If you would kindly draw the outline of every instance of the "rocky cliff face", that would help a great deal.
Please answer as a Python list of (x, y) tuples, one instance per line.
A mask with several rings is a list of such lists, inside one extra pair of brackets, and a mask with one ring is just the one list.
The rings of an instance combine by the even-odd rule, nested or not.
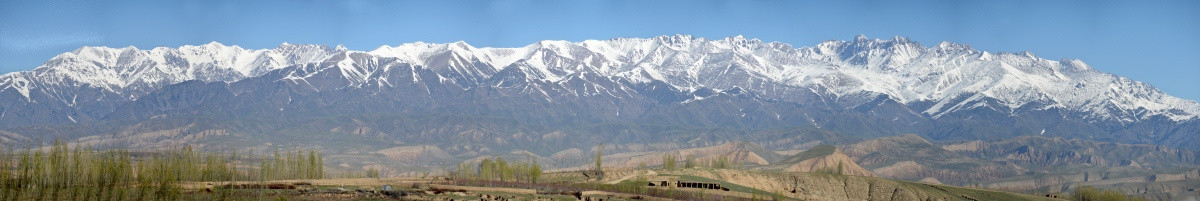
[(826, 145), (821, 145), (797, 154), (781, 162), (788, 166), (782, 171), (795, 172), (812, 172), (864, 176), (874, 176), (876, 175), (861, 167), (853, 160), (835, 147)]
[(968, 182), (984, 181), (1021, 174), (1025, 170), (1020, 167), (991, 162), (986, 159), (975, 158), (948, 151), (916, 135), (902, 135), (900, 136), (879, 138), (841, 146), (845, 153), (865, 168), (878, 175), (883, 177), (915, 181), (930, 178), (949, 184), (964, 184)]
[(1016, 138), (993, 142), (973, 141), (943, 145), (947, 149), (959, 154), (1001, 162), (1023, 164), (1043, 169), (1072, 164), (1084, 164), (1100, 167), (1130, 167), (1160, 169), (1166, 168), (1193, 167), (1200, 164), (1197, 157), (1200, 156), (1200, 152), (1186, 149), (1178, 149), (1161, 146), (1100, 142), (1036, 136), (1023, 136)]

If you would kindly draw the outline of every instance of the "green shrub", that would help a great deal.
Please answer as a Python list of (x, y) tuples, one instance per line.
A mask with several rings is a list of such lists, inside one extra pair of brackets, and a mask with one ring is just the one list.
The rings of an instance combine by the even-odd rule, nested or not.
[(664, 154), (663, 159), (663, 169), (667, 171), (672, 171), (676, 169), (676, 158), (674, 155), (667, 153), (669, 154)]
[(368, 168), (365, 173), (365, 177), (368, 178), (379, 178), (380, 176), (379, 170), (372, 168)]
[(688, 154), (685, 159), (685, 169), (689, 169), (694, 168), (697, 166), (696, 160), (696, 156), (693, 154)]
[(731, 167), (728, 157), (723, 155), (718, 157), (716, 161), (712, 163), (712, 168), (721, 169), (727, 169)]

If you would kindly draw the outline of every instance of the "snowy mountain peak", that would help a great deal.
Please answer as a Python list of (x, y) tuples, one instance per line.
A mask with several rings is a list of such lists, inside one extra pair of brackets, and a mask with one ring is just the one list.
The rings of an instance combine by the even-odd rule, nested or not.
[(343, 48), (331, 48), (326, 45), (322, 44), (293, 44), (285, 42), (271, 50), (286, 52), (306, 51), (336, 52), (340, 50), (345, 51), (349, 51), (340, 45), (336, 46)]
[(748, 39), (742, 35), (735, 35), (737, 36), (728, 37), (723, 40), (726, 41), (730, 43), (731, 45), (743, 47), (749, 47), (753, 45), (755, 46), (763, 44), (763, 42), (756, 38)]
[(227, 47), (227, 46), (219, 42), (215, 41), (211, 41), (208, 43), (201, 46), (212, 47)]
[[(214, 41), (203, 45), (187, 45), (176, 48), (159, 47), (149, 50), (140, 50), (132, 46), (118, 49), (114, 48), (86, 46), (57, 56), (31, 71), (9, 73), (4, 75), (12, 80), (29, 80), (34, 85), (27, 85), (27, 91), (71, 91), (67, 89), (83, 86), (95, 87), (112, 93), (123, 94), (130, 94), (130, 98), (152, 91), (158, 87), (190, 80), (233, 82), (244, 78), (258, 76), (268, 71), (296, 64), (314, 62), (336, 51), (323, 45), (300, 45), (284, 44), (274, 49), (247, 50), (235, 45), (231, 47)], [(67, 97), (71, 94), (49, 94), (55, 96)]]
[(655, 39), (661, 41), (674, 43), (677, 42), (690, 42), (696, 39), (698, 39), (697, 38), (691, 35), (685, 34), (676, 34), (674, 35), (664, 35), (655, 37)]
[(1081, 71), (1092, 70), (1091, 66), (1078, 59), (1067, 59), (1065, 58), (1060, 61), (1060, 63), (1066, 64), (1065, 65), (1073, 68), (1076, 70)]
[(965, 44), (960, 44), (947, 41), (943, 41), (934, 46), (933, 50), (940, 54), (952, 54), (959, 53), (974, 54), (978, 52), (969, 45)]

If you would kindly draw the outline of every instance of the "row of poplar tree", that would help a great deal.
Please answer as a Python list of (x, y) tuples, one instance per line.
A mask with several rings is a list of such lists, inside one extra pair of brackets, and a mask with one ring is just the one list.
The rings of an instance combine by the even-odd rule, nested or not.
[[(133, 152), (122, 149), (111, 149), (102, 151), (86, 146), (72, 146), (56, 141), (52, 146), (34, 149), (12, 150), (0, 150), (0, 200), (180, 200), (182, 195), (178, 182), (191, 181), (256, 181), (286, 179), (318, 179), (324, 177), (320, 152), (299, 150), (281, 153), (277, 150), (273, 155), (255, 157), (251, 154), (200, 152), (189, 146), (150, 152)], [(258, 168), (252, 168), (253, 162), (258, 162)]]
[[(707, 164), (701, 164), (701, 162), (697, 160), (696, 156), (693, 154), (688, 154), (684, 160), (683, 168), (688, 169), (700, 167), (705, 166), (712, 168), (721, 169), (727, 169), (732, 167), (732, 163), (727, 157), (723, 155), (716, 158), (718, 159), (707, 161)], [(665, 170), (676, 170), (678, 167), (678, 157), (674, 154), (664, 154), (662, 160), (663, 164), (662, 168)]]
[(538, 182), (542, 175), (542, 167), (534, 159), (527, 162), (507, 161), (499, 157), (495, 158), (485, 158), (478, 163), (469, 163), (471, 162), (460, 163), (449, 176), (460, 179), (491, 180), (498, 181), (514, 181), (534, 183)]

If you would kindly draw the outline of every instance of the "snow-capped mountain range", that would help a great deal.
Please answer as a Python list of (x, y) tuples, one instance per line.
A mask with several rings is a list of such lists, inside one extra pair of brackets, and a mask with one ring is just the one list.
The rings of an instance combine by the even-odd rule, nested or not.
[[(767, 118), (774, 114), (778, 127), (805, 122), (821, 127), (820, 114), (809, 114), (813, 107), (830, 114), (854, 111), (884, 121), (905, 117), (922, 118), (932, 122), (958, 121), (985, 110), (1016, 125), (1049, 110), (1063, 120), (1095, 125), (1110, 133), (1146, 133), (1150, 136), (1138, 142), (1161, 142), (1178, 137), (1164, 137), (1173, 128), (1135, 129), (1117, 128), (1152, 120), (1154, 125), (1195, 124), (1200, 117), (1200, 104), (1163, 93), (1148, 84), (1098, 71), (1079, 60), (1047, 60), (1028, 53), (997, 53), (976, 50), (967, 45), (945, 42), (927, 47), (906, 38), (876, 39), (858, 36), (848, 41), (827, 41), (807, 48), (737, 36), (713, 40), (685, 35), (652, 37), (578, 41), (543, 41), (518, 48), (476, 48), (464, 42), (442, 44), (415, 42), (363, 51), (349, 50), (340, 46), (283, 44), (273, 49), (250, 50), (214, 42), (205, 45), (143, 50), (135, 48), (85, 47), (57, 56), (31, 71), (13, 72), (0, 77), (0, 129), (126, 119), (113, 115), (137, 113), (128, 111), (143, 97), (166, 93), (171, 86), (190, 81), (225, 83), (238, 102), (245, 102), (242, 92), (276, 83), (298, 94), (346, 90), (367, 90), (363, 94), (391, 93), (389, 97), (418, 96), (432, 105), (451, 98), (461, 102), (475, 102), (520, 96), (524, 99), (502, 99), (508, 101), (537, 99), (536, 104), (563, 104), (556, 101), (610, 102), (614, 107), (568, 113), (607, 113), (600, 120), (646, 118), (648, 111), (670, 110), (668, 105), (686, 105), (722, 94), (742, 96), (746, 100), (798, 108), (794, 110), (761, 110)], [(682, 98), (664, 98), (649, 88), (666, 87)], [(887, 115), (874, 108), (889, 102), (897, 104)], [(902, 129), (894, 132), (934, 132), (934, 128), (923, 130)], [(742, 114), (733, 118), (747, 118), (744, 105), (737, 108)], [(785, 120), (788, 115), (804, 116), (799, 119)], [(280, 103), (278, 110), (288, 110), (287, 103)], [(608, 100), (647, 100), (626, 103)], [(381, 90), (415, 87), (411, 90)], [(497, 92), (481, 95), (485, 89)]]

